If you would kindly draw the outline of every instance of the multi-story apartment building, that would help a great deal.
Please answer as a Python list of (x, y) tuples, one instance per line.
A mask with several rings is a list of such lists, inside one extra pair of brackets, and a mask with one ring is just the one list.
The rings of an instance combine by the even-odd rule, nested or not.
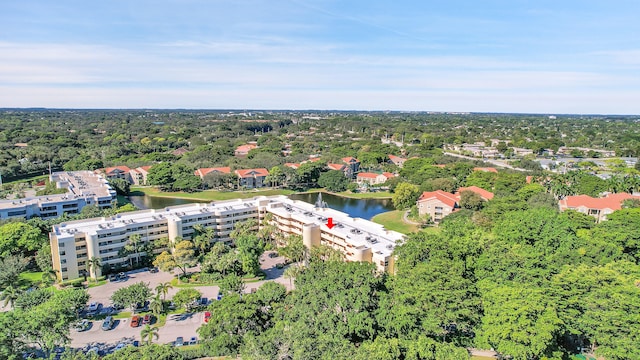
[[(108, 218), (98, 218), (67, 222), (53, 226), (50, 238), (54, 268), (58, 273), (61, 280), (72, 279), (81, 276), (91, 258), (99, 258), (103, 265), (126, 265), (128, 257), (119, 256), (119, 251), (127, 242), (130, 236), (138, 234), (142, 244), (167, 238), (173, 243), (179, 238), (190, 239), (196, 223), (215, 230), (214, 241), (231, 242), (229, 235), (238, 223), (254, 218), (264, 225), (264, 215), (272, 213), (272, 222), (281, 231), (287, 234), (298, 234), (303, 236), (303, 242), (308, 248), (321, 244), (327, 245), (342, 252), (347, 261), (366, 261), (374, 263), (379, 271), (393, 271), (392, 253), (397, 242), (403, 238), (402, 234), (384, 229), (382, 225), (358, 218), (351, 218), (346, 214), (332, 209), (318, 208), (304, 202), (291, 200), (284, 196), (274, 196), (205, 203), (196, 203), (153, 210), (147, 210), (124, 213)], [(329, 229), (326, 224), (330, 216), (336, 225)], [(90, 269), (92, 278), (101, 274)]]
[(55, 172), (50, 175), (50, 181), (55, 182), (57, 188), (66, 188), (68, 193), (32, 197), (28, 198), (11, 200), (0, 200), (0, 219), (4, 219), (20, 217), (24, 218), (41, 217), (46, 219), (58, 217), (64, 214), (78, 214), (84, 206), (95, 205), (101, 208), (107, 208), (112, 206), (112, 201), (117, 197), (115, 192), (104, 178), (89, 171), (75, 171), (73, 172)]
[(606, 221), (608, 215), (614, 212), (614, 211), (622, 209), (622, 203), (626, 200), (631, 200), (633, 199), (640, 200), (640, 196), (624, 193), (618, 193), (614, 194), (608, 194), (600, 198), (595, 198), (585, 195), (568, 196), (558, 202), (560, 211), (573, 210), (595, 217), (596, 222)]

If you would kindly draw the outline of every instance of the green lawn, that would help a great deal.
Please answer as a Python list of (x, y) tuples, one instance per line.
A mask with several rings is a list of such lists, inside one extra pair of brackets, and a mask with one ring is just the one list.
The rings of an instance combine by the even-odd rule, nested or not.
[(384, 225), (388, 230), (391, 230), (406, 234), (419, 231), (418, 225), (409, 224), (404, 222), (403, 217), (404, 211), (400, 210), (395, 210), (376, 215), (372, 219), (373, 222)]
[(135, 187), (131, 187), (131, 195), (145, 195), (157, 197), (180, 198), (197, 200), (214, 201), (235, 199), (242, 198), (251, 198), (257, 196), (288, 195), (294, 193), (292, 190), (278, 189), (251, 191), (224, 191), (208, 190), (194, 193), (178, 192), (165, 192), (153, 187)]
[(24, 272), (20, 274), (20, 278), (26, 281), (36, 284), (42, 281), (42, 276), (43, 272)]

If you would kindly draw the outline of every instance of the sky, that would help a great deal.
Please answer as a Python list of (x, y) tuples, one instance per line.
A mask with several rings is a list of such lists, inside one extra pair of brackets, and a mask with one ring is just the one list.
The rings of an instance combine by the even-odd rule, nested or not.
[(640, 1), (634, 0), (534, 0), (450, 0), (396, 1), (362, 0), (118, 0), (100, 1), (2, 0), (0, 10), (0, 107), (109, 108), (266, 109), (369, 110), (609, 114), (640, 114)]

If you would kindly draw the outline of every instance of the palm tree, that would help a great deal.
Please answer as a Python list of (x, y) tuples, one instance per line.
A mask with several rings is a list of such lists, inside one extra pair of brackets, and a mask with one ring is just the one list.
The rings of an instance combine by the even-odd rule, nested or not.
[(284, 277), (289, 279), (290, 281), (290, 286), (292, 287), (293, 286), (292, 281), (302, 272), (302, 268), (299, 266), (294, 264), (290, 266), (286, 269), (285, 270), (283, 274)]
[(152, 343), (154, 337), (159, 340), (159, 333), (158, 335), (159, 328), (156, 326), (151, 327), (150, 325), (146, 325), (141, 331), (141, 338), (144, 343), (146, 338), (146, 344), (148, 345)]
[(14, 302), (18, 299), (21, 294), (21, 290), (17, 288), (14, 288), (13, 285), (10, 285), (5, 288), (0, 297), (0, 300), (4, 300), (4, 304), (5, 308), (8, 305), (13, 308), (14, 304)]
[(168, 293), (169, 289), (173, 288), (173, 286), (169, 283), (171, 282), (166, 282), (162, 283), (159, 283), (155, 288), (157, 295), (163, 294), (163, 300), (166, 300), (166, 296)]
[(132, 251), (136, 254), (136, 264), (139, 265), (140, 261), (140, 255), (138, 250), (138, 246), (142, 237), (138, 234), (134, 234), (129, 237), (128, 245), (133, 247)]
[(42, 282), (48, 286), (52, 285), (53, 284), (57, 281), (57, 275), (55, 270), (51, 269), (50, 270), (43, 273), (42, 276)]
[(164, 311), (164, 304), (162, 300), (161, 301), (160, 296), (158, 293), (152, 300), (149, 306), (153, 314), (157, 317)]
[(101, 259), (96, 257), (93, 257), (87, 261), (87, 269), (92, 272), (93, 272), (93, 277), (97, 279), (97, 271), (101, 266)]

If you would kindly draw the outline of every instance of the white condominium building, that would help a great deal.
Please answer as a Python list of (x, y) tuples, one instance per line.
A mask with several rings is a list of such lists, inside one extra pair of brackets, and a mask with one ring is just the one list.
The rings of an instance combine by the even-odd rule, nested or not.
[[(302, 235), (304, 243), (308, 248), (322, 244), (341, 251), (347, 261), (365, 261), (374, 263), (379, 271), (393, 271), (392, 253), (397, 243), (404, 238), (402, 234), (386, 230), (383, 226), (364, 219), (352, 218), (346, 214), (332, 209), (318, 208), (305, 202), (292, 200), (284, 196), (274, 196), (205, 203), (196, 203), (151, 210), (146, 210), (122, 213), (110, 218), (97, 218), (67, 222), (54, 226), (50, 235), (53, 263), (61, 280), (78, 278), (87, 267), (88, 259), (99, 258), (103, 265), (126, 265), (128, 258), (119, 256), (119, 250), (124, 247), (131, 235), (138, 234), (142, 243), (168, 238), (173, 243), (177, 238), (190, 239), (196, 223), (215, 230), (214, 241), (232, 241), (229, 237), (237, 222), (255, 219), (261, 223), (267, 213), (273, 214), (272, 223), (285, 233)], [(101, 271), (89, 269), (92, 277), (100, 276)], [(331, 217), (335, 226), (329, 229), (326, 224)]]
[(50, 181), (56, 183), (56, 188), (64, 188), (68, 191), (63, 194), (48, 195), (10, 200), (0, 200), (0, 219), (4, 219), (20, 217), (28, 219), (35, 216), (46, 219), (58, 217), (64, 214), (78, 214), (84, 206), (95, 205), (101, 208), (107, 208), (112, 206), (112, 201), (116, 199), (116, 194), (104, 178), (89, 171), (73, 171), (71, 172), (56, 172), (50, 175)]

